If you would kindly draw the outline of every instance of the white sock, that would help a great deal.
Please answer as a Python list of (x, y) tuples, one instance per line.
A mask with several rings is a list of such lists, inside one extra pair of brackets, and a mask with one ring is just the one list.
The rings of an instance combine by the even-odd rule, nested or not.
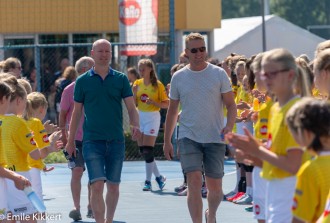
[(157, 165), (155, 161), (153, 161), (153, 173), (156, 177), (160, 177), (160, 173), (158, 169)]
[(247, 186), (246, 189), (246, 193), (250, 196), (252, 197), (253, 195), (253, 188), (249, 186)]
[(146, 180), (151, 181), (151, 179), (154, 167), (154, 161), (150, 163), (146, 163)]
[(236, 185), (233, 191), (237, 193), (238, 191), (238, 184), (240, 180), (241, 176), (241, 172), (239, 167), (238, 167), (236, 163), (236, 176), (237, 178)]

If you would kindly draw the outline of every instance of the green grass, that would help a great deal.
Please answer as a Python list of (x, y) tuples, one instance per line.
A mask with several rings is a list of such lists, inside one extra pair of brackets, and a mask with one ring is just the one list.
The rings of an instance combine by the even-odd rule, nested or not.
[[(132, 141), (131, 136), (129, 133), (125, 133), (126, 152), (125, 156), (125, 160), (143, 160), (143, 157), (140, 155), (139, 148), (136, 141)], [(160, 131), (156, 141), (155, 149), (154, 150), (154, 154), (157, 160), (164, 159), (163, 150), (162, 146), (164, 140), (163, 131)], [(46, 164), (57, 163), (65, 163), (67, 162), (62, 151), (57, 152), (49, 154), (44, 161)]]
[(61, 151), (57, 152), (55, 152), (48, 155), (44, 160), (44, 161), (46, 164), (53, 163), (66, 163), (67, 161), (64, 156), (63, 152)]

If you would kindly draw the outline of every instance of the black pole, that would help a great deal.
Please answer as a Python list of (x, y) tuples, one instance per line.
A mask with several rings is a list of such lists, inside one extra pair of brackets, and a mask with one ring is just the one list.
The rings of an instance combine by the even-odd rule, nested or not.
[(265, 18), (265, 3), (264, 1), (266, 0), (261, 0), (261, 5), (262, 21), (262, 49), (264, 53), (267, 49), (266, 48), (266, 33)]

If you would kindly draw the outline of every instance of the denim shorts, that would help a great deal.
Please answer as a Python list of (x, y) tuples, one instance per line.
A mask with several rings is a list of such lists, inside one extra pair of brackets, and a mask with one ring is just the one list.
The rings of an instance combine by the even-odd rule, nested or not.
[(222, 178), (224, 175), (224, 159), (226, 147), (224, 143), (199, 143), (187, 138), (183, 138), (178, 140), (180, 159), (181, 163), (184, 173), (187, 173), (196, 171), (200, 171), (205, 173), (205, 175), (211, 178)]
[(91, 184), (97, 181), (106, 181), (113, 184), (119, 184), (121, 180), (121, 175), (123, 163), (125, 155), (125, 140), (113, 140), (109, 141), (103, 140), (87, 140), (83, 142), (83, 153), (84, 159), (86, 163), (89, 179), (89, 181)]

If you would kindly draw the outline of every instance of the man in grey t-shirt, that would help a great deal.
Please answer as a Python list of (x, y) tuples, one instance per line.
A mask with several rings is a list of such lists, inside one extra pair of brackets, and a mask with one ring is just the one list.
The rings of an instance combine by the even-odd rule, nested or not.
[[(216, 221), (216, 212), (223, 196), (222, 187), (222, 179), (224, 172), (224, 162), (225, 146), (221, 136), (232, 131), (235, 122), (236, 114), (236, 106), (230, 82), (224, 70), (205, 61), (207, 55), (204, 38), (200, 33), (191, 33), (186, 38), (186, 47), (185, 52), (189, 59), (189, 64), (184, 68), (174, 74), (171, 81), (170, 98), (170, 103), (167, 114), (165, 125), (164, 154), (169, 161), (173, 156), (173, 147), (171, 143), (171, 138), (176, 122), (178, 114), (179, 104), (181, 104), (182, 112), (180, 116), (179, 143), (178, 142), (181, 163), (183, 170), (187, 175), (188, 185), (189, 190), (188, 197), (188, 206), (193, 223), (201, 223), (203, 206), (200, 190), (202, 183), (202, 171), (205, 171), (206, 183), (208, 190), (208, 209), (204, 212), (208, 223), (212, 223)], [(227, 108), (227, 122), (225, 127), (224, 124), (223, 105)]]

